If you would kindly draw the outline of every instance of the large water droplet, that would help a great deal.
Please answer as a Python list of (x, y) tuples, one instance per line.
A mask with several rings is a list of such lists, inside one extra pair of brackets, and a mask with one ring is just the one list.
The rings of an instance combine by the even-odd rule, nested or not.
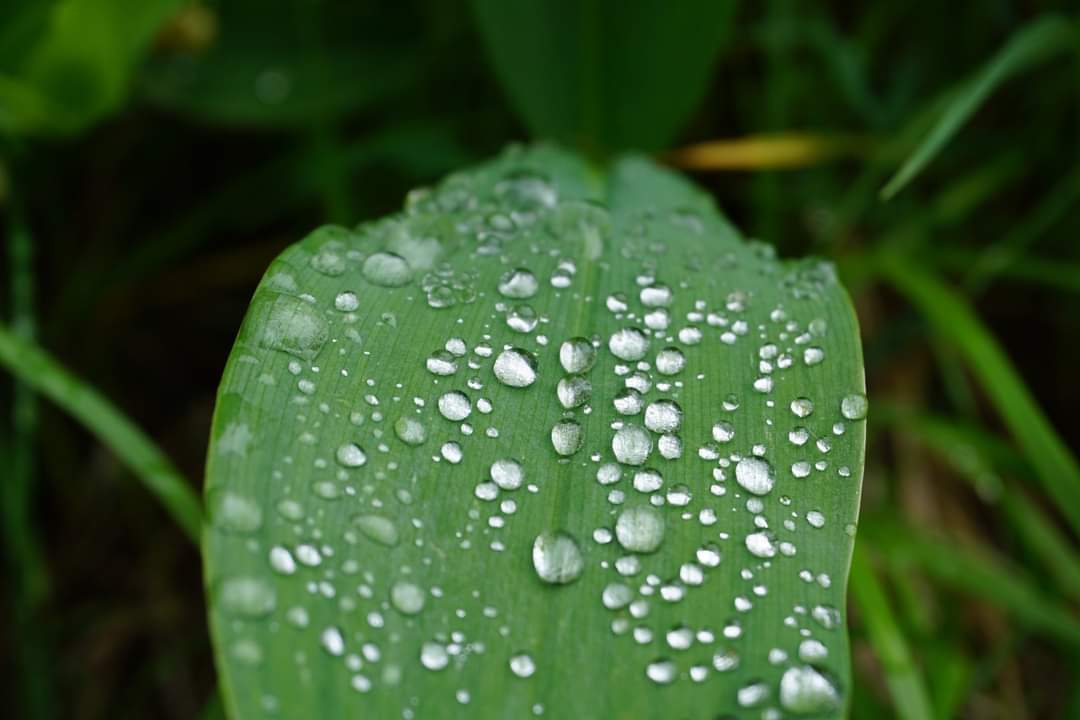
[(616, 431), (612, 441), (612, 448), (616, 458), (620, 462), (631, 465), (642, 465), (648, 458), (652, 450), (652, 438), (646, 429), (634, 425), (628, 425)]
[(524, 299), (529, 298), (536, 294), (539, 284), (534, 274), (527, 269), (518, 268), (507, 272), (500, 279), (498, 285), (498, 292), (505, 297), (517, 299)]
[(363, 466), (367, 462), (367, 457), (364, 451), (355, 443), (345, 443), (340, 446), (336, 452), (336, 458), (339, 464), (345, 467), (354, 468)]
[(578, 544), (574, 538), (567, 533), (561, 532), (545, 532), (538, 535), (534, 542), (532, 552), (532, 561), (537, 574), (542, 581), (551, 584), (569, 584), (579, 577), (584, 567), (584, 561)]
[(420, 660), (422, 665), (429, 670), (438, 671), (446, 668), (449, 662), (449, 656), (445, 648), (442, 644), (428, 641), (421, 646)]
[(686, 363), (686, 359), (684, 355), (678, 348), (672, 347), (663, 348), (657, 355), (656, 360), (656, 370), (662, 375), (668, 376), (677, 374), (685, 368)]
[(312, 304), (292, 296), (274, 293), (259, 293), (253, 301), (248, 315), (251, 326), (257, 328), (259, 345), (287, 353), (309, 361), (314, 359), (329, 338), (329, 327), (327, 322)]
[(537, 377), (537, 362), (534, 355), (525, 350), (513, 347), (500, 352), (494, 364), (494, 373), (497, 379), (505, 385), (512, 387), (526, 387), (532, 385)]
[(588, 402), (591, 396), (592, 388), (591, 383), (585, 378), (578, 376), (570, 376), (561, 379), (556, 387), (558, 400), (564, 408), (569, 409), (578, 407)]
[(503, 459), (494, 461), (491, 466), (489, 473), (492, 481), (500, 488), (504, 490), (514, 490), (518, 488), (522, 485), (524, 477), (524, 472), (522, 466), (516, 461), (512, 459)]
[(366, 514), (354, 517), (353, 522), (367, 538), (388, 547), (395, 546), (399, 540), (399, 535), (396, 525), (390, 520), (382, 516)]
[(814, 668), (808, 665), (789, 668), (784, 672), (780, 682), (780, 704), (787, 711), (802, 715), (813, 715), (833, 711), (840, 706), (840, 694), (830, 679)]
[(753, 457), (746, 457), (739, 461), (735, 469), (736, 480), (740, 486), (749, 492), (756, 495), (765, 495), (772, 491), (775, 484), (775, 476), (772, 466), (764, 459)]
[(409, 283), (412, 276), (412, 271), (407, 261), (398, 254), (387, 252), (377, 252), (368, 257), (365, 261), (362, 270), (363, 277), (373, 284), (386, 287), (400, 287)]
[(629, 361), (636, 361), (642, 359), (648, 351), (649, 340), (645, 333), (636, 328), (625, 328), (612, 334), (609, 340), (609, 348), (613, 355), (622, 360)]
[(407, 416), (403, 416), (394, 423), (394, 430), (397, 437), (403, 442), (411, 446), (417, 446), (423, 443), (426, 438), (426, 430), (424, 426), (418, 419)]
[(518, 653), (510, 658), (509, 664), (510, 668), (514, 675), (520, 678), (529, 678), (535, 673), (536, 667), (535, 663), (530, 655), (526, 653)]
[(629, 552), (650, 553), (654, 552), (659, 548), (663, 541), (665, 533), (665, 522), (660, 512), (651, 506), (645, 505), (628, 507), (621, 512), (616, 522), (616, 536), (620, 545)]
[(648, 664), (646, 668), (646, 675), (648, 679), (658, 684), (665, 685), (672, 683), (677, 678), (678, 674), (677, 667), (674, 662), (665, 659), (661, 659)]
[(562, 456), (570, 456), (577, 452), (581, 447), (584, 441), (584, 434), (582, 426), (576, 420), (564, 420), (555, 424), (551, 431), (551, 438), (552, 444), (557, 453)]
[(457, 421), (463, 420), (471, 414), (472, 408), (470, 400), (465, 393), (458, 391), (451, 391), (440, 396), (438, 400), (438, 407), (440, 412), (446, 420)]
[(646, 427), (650, 430), (657, 433), (674, 433), (680, 429), (683, 414), (681, 407), (672, 400), (658, 400), (648, 405), (645, 410), (644, 422)]
[(415, 615), (421, 612), (425, 603), (425, 593), (417, 584), (407, 581), (398, 581), (391, 587), (391, 602), (398, 611), (406, 615)]
[(249, 618), (259, 618), (267, 616), (276, 608), (276, 593), (272, 584), (263, 578), (247, 577), (234, 577), (222, 581), (218, 587), (217, 598), (222, 611), (228, 614)]
[(262, 511), (254, 500), (229, 491), (216, 491), (211, 494), (209, 503), (211, 516), (214, 526), (225, 532), (238, 533), (249, 533), (258, 530), (262, 524)]
[(841, 402), (841, 413), (847, 420), (862, 420), (867, 416), (869, 405), (866, 396), (860, 393), (854, 393), (844, 397)]
[(595, 363), (596, 351), (592, 344), (588, 339), (581, 337), (574, 337), (562, 343), (559, 354), (560, 362), (566, 372), (572, 374), (581, 374), (589, 371)]

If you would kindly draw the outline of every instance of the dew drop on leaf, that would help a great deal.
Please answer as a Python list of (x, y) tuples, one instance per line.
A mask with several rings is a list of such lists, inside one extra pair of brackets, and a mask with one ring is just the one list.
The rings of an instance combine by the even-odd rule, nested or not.
[(518, 348), (508, 348), (500, 353), (496, 358), (493, 369), (496, 377), (501, 383), (510, 387), (528, 387), (536, 381), (537, 375), (537, 362), (535, 356), (525, 350)]
[(546, 583), (561, 585), (571, 583), (581, 575), (584, 567), (584, 561), (577, 541), (566, 532), (543, 532), (535, 538), (532, 549), (532, 559), (534, 568), (539, 578)]
[(627, 508), (620, 513), (615, 526), (617, 540), (622, 547), (629, 552), (648, 553), (655, 552), (662, 544), (665, 534), (665, 520), (659, 511), (649, 505), (640, 505)]

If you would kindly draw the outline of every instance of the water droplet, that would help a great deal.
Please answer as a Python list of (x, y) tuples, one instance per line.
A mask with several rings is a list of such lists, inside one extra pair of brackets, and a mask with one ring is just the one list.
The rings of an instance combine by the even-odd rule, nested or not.
[(562, 343), (559, 353), (560, 363), (566, 372), (572, 374), (580, 374), (588, 372), (594, 365), (596, 358), (596, 350), (588, 339), (581, 337), (574, 337)]
[(835, 710), (840, 706), (840, 695), (832, 681), (821, 672), (808, 665), (789, 668), (784, 672), (780, 682), (780, 704), (787, 711), (802, 715), (814, 715)]
[(646, 676), (652, 681), (658, 684), (665, 685), (672, 683), (677, 678), (678, 672), (677, 667), (674, 662), (665, 659), (661, 659), (648, 664), (646, 668)]
[(440, 643), (428, 641), (421, 646), (420, 660), (422, 665), (429, 670), (436, 671), (440, 671), (447, 667), (449, 660), (449, 656), (445, 647)]
[(258, 328), (258, 341), (261, 346), (284, 352), (309, 361), (315, 358), (329, 338), (329, 325), (311, 303), (292, 296), (274, 293), (259, 293), (253, 301), (248, 316), (252, 327)]
[(669, 286), (661, 284), (653, 284), (643, 288), (640, 292), (640, 301), (647, 307), (654, 307), (669, 306), (673, 298), (673, 294)]
[(530, 333), (535, 329), (539, 321), (539, 319), (534, 309), (529, 305), (522, 304), (514, 307), (507, 313), (506, 320), (507, 326), (514, 331), (521, 333)]
[(391, 587), (391, 602), (398, 611), (406, 615), (415, 615), (421, 612), (425, 603), (425, 595), (423, 590), (416, 584), (406, 581), (398, 581)]
[(645, 410), (644, 421), (645, 426), (650, 430), (657, 433), (674, 433), (680, 429), (683, 415), (681, 407), (672, 400), (658, 400), (648, 405)]
[(564, 420), (555, 424), (551, 431), (551, 442), (556, 452), (562, 456), (570, 456), (577, 452), (581, 447), (584, 441), (583, 428), (576, 420)]
[(812, 414), (814, 407), (812, 401), (804, 397), (793, 400), (790, 404), (791, 412), (799, 418), (805, 418)]
[(568, 410), (585, 404), (590, 400), (592, 391), (591, 383), (585, 378), (578, 376), (569, 376), (561, 379), (557, 386), (557, 396), (561, 405)]
[(765, 459), (753, 457), (746, 457), (739, 461), (735, 469), (736, 480), (740, 486), (749, 492), (756, 495), (765, 495), (772, 491), (775, 484), (775, 475), (772, 467)]
[(616, 431), (612, 441), (612, 448), (616, 458), (620, 462), (631, 465), (642, 465), (648, 458), (652, 450), (653, 442), (647, 430), (636, 425), (628, 425)]
[(636, 361), (642, 359), (648, 351), (649, 339), (642, 331), (636, 328), (625, 328), (612, 334), (609, 340), (609, 348), (613, 355), (622, 360), (629, 361)]
[(626, 606), (633, 600), (634, 592), (630, 587), (623, 583), (610, 583), (602, 590), (602, 603), (605, 608), (612, 610), (617, 610)]
[(539, 578), (546, 583), (559, 585), (571, 583), (579, 577), (584, 567), (584, 561), (578, 544), (574, 538), (568, 534), (560, 531), (555, 533), (545, 532), (538, 535), (533, 543), (532, 556), (533, 564)]
[(651, 506), (643, 505), (625, 508), (620, 514), (616, 522), (616, 536), (619, 543), (628, 552), (649, 553), (655, 552), (659, 548), (663, 541), (665, 533), (665, 522), (660, 512)]
[(686, 364), (686, 359), (684, 355), (678, 348), (672, 347), (666, 347), (657, 354), (656, 361), (656, 371), (663, 375), (668, 376), (677, 374), (683, 370)]
[(294, 558), (287, 548), (280, 546), (275, 546), (271, 548), (269, 555), (269, 561), (272, 569), (276, 572), (283, 575), (292, 575), (296, 570), (296, 564)]
[(748, 534), (745, 539), (745, 544), (748, 550), (756, 557), (768, 559), (775, 556), (777, 551), (770, 533), (763, 531)]
[(520, 678), (529, 678), (535, 673), (536, 667), (535, 663), (529, 654), (525, 653), (518, 653), (510, 658), (509, 663), (510, 668), (514, 675)]
[(366, 514), (357, 516), (352, 520), (366, 537), (378, 543), (388, 547), (394, 547), (399, 541), (399, 535), (396, 525), (390, 520), (382, 516)]
[(825, 522), (825, 515), (819, 511), (810, 511), (806, 513), (806, 521), (812, 526), (816, 528), (820, 528), (824, 526)]
[(217, 594), (218, 602), (223, 612), (232, 615), (249, 618), (260, 618), (269, 615), (276, 608), (276, 595), (273, 585), (264, 579), (251, 577), (237, 577), (224, 580), (219, 586)]
[(387, 252), (377, 252), (368, 257), (363, 264), (362, 273), (365, 278), (373, 284), (385, 287), (400, 287), (409, 283), (412, 277), (412, 271), (407, 261), (398, 254)]
[(402, 416), (394, 423), (394, 430), (397, 437), (403, 442), (411, 446), (417, 446), (423, 444), (426, 438), (426, 430), (423, 424), (418, 420), (412, 417), (406, 416)]
[(644, 404), (643, 396), (638, 390), (631, 388), (624, 388), (614, 398), (613, 403), (616, 411), (623, 415), (635, 415), (641, 412)]
[(534, 274), (527, 269), (518, 268), (507, 272), (500, 279), (498, 285), (498, 292), (505, 297), (516, 299), (524, 299), (532, 297), (538, 290), (539, 284)]
[(336, 458), (338, 463), (345, 467), (354, 468), (363, 466), (367, 462), (367, 457), (364, 451), (355, 443), (344, 443), (336, 450)]
[(739, 706), (745, 708), (754, 707), (760, 704), (768, 697), (769, 689), (765, 683), (761, 682), (751, 682), (738, 689), (736, 695), (736, 699)]
[(256, 531), (262, 526), (262, 511), (254, 500), (229, 491), (213, 491), (210, 498), (210, 512), (214, 526), (225, 532), (242, 534)]
[(336, 309), (342, 312), (352, 312), (358, 309), (359, 305), (359, 301), (356, 293), (349, 291), (345, 291), (337, 294), (334, 301), (334, 305)]
[(503, 459), (495, 461), (491, 466), (489, 473), (492, 481), (500, 488), (504, 490), (514, 490), (518, 488), (522, 485), (524, 478), (524, 472), (522, 466), (516, 461), (512, 459)]
[(643, 469), (635, 472), (633, 480), (633, 486), (636, 491), (643, 493), (652, 493), (659, 489), (663, 486), (663, 477), (659, 472), (653, 469)]
[(803, 353), (804, 361), (805, 365), (810, 366), (816, 365), (820, 363), (824, 360), (825, 354), (823, 348), (812, 346), (805, 349)]
[(841, 413), (843, 417), (849, 420), (862, 420), (867, 416), (869, 406), (867, 398), (864, 394), (856, 393), (845, 396), (841, 402)]
[(457, 361), (453, 355), (449, 352), (444, 350), (439, 350), (432, 354), (426, 361), (426, 367), (428, 371), (436, 375), (443, 376), (453, 375), (457, 371), (458, 367)]
[(519, 348), (508, 348), (499, 354), (494, 364), (494, 373), (497, 379), (505, 385), (512, 387), (526, 387), (532, 385), (537, 377), (537, 362), (535, 356), (527, 351)]
[(468, 417), (471, 413), (472, 409), (471, 402), (467, 395), (459, 391), (451, 391), (440, 396), (438, 400), (438, 408), (443, 417), (451, 421), (461, 421)]
[(719, 421), (712, 428), (712, 435), (715, 440), (720, 443), (726, 443), (731, 441), (734, 437), (735, 433), (735, 429), (733, 425), (726, 421)]

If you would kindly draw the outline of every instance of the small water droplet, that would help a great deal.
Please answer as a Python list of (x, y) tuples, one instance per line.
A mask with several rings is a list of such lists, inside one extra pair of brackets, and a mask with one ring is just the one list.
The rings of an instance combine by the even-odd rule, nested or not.
[(363, 466), (367, 462), (367, 457), (364, 451), (355, 443), (344, 443), (336, 450), (336, 458), (338, 463), (344, 467), (354, 468)]
[(514, 675), (520, 678), (529, 678), (535, 673), (536, 667), (535, 663), (530, 655), (526, 653), (518, 653), (511, 657), (509, 661), (510, 668)]
[(648, 351), (649, 340), (645, 333), (636, 328), (625, 328), (612, 334), (609, 340), (609, 348), (613, 355), (622, 360), (629, 361), (636, 361), (642, 359)]
[(775, 475), (772, 467), (765, 459), (753, 457), (746, 457), (739, 461), (735, 469), (736, 480), (740, 486), (749, 492), (756, 495), (765, 495), (772, 491), (775, 484)]
[(551, 442), (556, 452), (562, 456), (570, 456), (577, 452), (581, 447), (584, 441), (584, 434), (582, 426), (575, 420), (564, 420), (555, 424), (551, 431)]
[(516, 299), (526, 299), (535, 295), (539, 288), (539, 284), (534, 274), (527, 269), (520, 268), (509, 271), (501, 276), (498, 285), (498, 292), (505, 297)]
[(365, 514), (354, 517), (353, 522), (367, 538), (388, 547), (394, 547), (399, 541), (399, 535), (396, 525), (387, 518), (376, 515)]
[(406, 615), (415, 615), (421, 612), (425, 603), (425, 593), (417, 584), (407, 581), (398, 581), (391, 587), (391, 602), (398, 611)]

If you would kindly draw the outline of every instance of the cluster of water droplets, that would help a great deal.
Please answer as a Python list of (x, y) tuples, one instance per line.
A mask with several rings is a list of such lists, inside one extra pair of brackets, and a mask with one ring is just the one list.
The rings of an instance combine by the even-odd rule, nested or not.
[[(828, 326), (819, 318), (799, 322), (784, 304), (758, 308), (750, 289), (728, 288), (719, 294), (700, 268), (664, 277), (646, 257), (658, 249), (630, 232), (624, 255), (641, 248), (641, 267), (630, 281), (604, 292), (610, 217), (602, 207), (560, 198), (554, 183), (539, 173), (514, 170), (495, 183), (487, 204), (460, 178), (409, 196), (404, 220), (385, 221), (358, 234), (326, 227), (309, 240), (311, 269), (349, 286), (326, 299), (305, 294), (287, 266), (269, 275), (250, 315), (256, 345), (287, 357), (287, 379), (260, 370), (257, 379), (266, 392), (283, 392), (300, 451), (278, 459), (268, 480), (280, 498), (272, 518), (240, 490), (216, 492), (212, 505), (215, 527), (231, 537), (251, 537), (269, 522), (281, 539), (265, 549), (252, 539), (247, 548), (264, 556), (267, 573), (225, 577), (214, 586), (221, 610), (242, 622), (275, 622), (310, 635), (312, 647), (343, 664), (357, 693), (396, 686), (412, 662), (429, 672), (461, 672), (473, 658), (496, 655), (518, 682), (545, 672), (501, 617), (509, 609), (485, 601), (482, 585), (468, 597), (450, 596), (437, 578), (452, 570), (456, 553), (508, 553), (503, 530), (520, 519), (531, 495), (569, 493), (603, 498), (588, 527), (546, 522), (528, 528), (532, 541), (523, 552), (545, 592), (565, 592), (591, 572), (614, 640), (656, 649), (655, 658), (640, 669), (643, 682), (699, 684), (737, 669), (748, 657), (767, 654), (776, 678), (743, 684), (731, 698), (736, 706), (811, 715), (840, 706), (841, 692), (828, 668), (829, 645), (839, 641), (840, 613), (826, 602), (786, 609), (787, 647), (759, 648), (743, 629), (780, 574), (796, 577), (824, 599), (831, 576), (799, 561), (799, 539), (832, 530), (828, 508), (797, 506), (800, 483), (853, 481), (850, 466), (833, 461), (832, 444), (867, 413), (866, 397), (856, 390), (842, 397), (789, 397), (788, 374), (821, 372), (828, 364)], [(417, 619), (434, 612), (456, 621), (477, 614), (492, 621), (499, 648), (456, 629), (425, 638), (412, 659), (398, 651)], [(455, 498), (467, 488), (471, 506), (448, 536), (435, 534), (413, 502)], [(690, 606), (693, 592), (730, 606), (730, 617), (719, 629), (697, 624), (691, 614), (675, 624), (654, 620)], [(779, 278), (794, 305), (820, 292), (821, 270), (806, 267)], [(218, 438), (215, 452), (243, 457), (250, 449), (250, 431), (234, 424)], [(430, 349), (412, 368), (413, 352), (395, 339), (406, 324), (423, 324)], [(745, 371), (725, 378), (708, 374), (715, 353), (729, 353)], [(257, 665), (262, 654), (252, 637), (239, 633), (232, 654)], [(678, 210), (666, 221), (700, 234), (704, 221), (695, 210)], [(471, 240), (469, 263), (450, 263), (444, 255), (464, 235)], [(417, 305), (417, 312), (386, 311), (378, 293), (391, 293)], [(394, 572), (367, 570), (364, 556), (393, 552)], [(328, 537), (321, 527), (330, 513), (350, 519), (341, 537)], [(490, 287), (479, 281), (494, 263), (501, 268)], [(470, 688), (460, 687), (453, 701), (469, 704)], [(303, 592), (278, 593), (285, 578)], [(432, 219), (449, 212), (459, 219), (451, 225)], [(721, 586), (714, 578), (734, 576), (739, 584)], [(562, 239), (561, 250), (548, 250), (544, 240)], [(686, 426), (708, 428), (704, 437), (686, 432)], [(315, 471), (297, 472), (301, 455)], [(799, 459), (781, 468), (777, 455)], [(341, 618), (321, 626), (313, 618)], [(684, 536), (703, 538), (688, 548)]]

